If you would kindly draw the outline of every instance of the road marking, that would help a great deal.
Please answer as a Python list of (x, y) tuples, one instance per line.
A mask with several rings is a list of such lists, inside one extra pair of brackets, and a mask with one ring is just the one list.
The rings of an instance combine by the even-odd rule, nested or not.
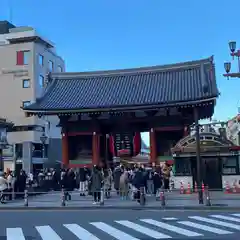
[(161, 219), (165, 220), (179, 220), (177, 218), (171, 217), (166, 217)]
[(237, 217), (240, 217), (240, 214), (230, 214)]
[(227, 220), (240, 223), (240, 219), (238, 218), (231, 217), (219, 215), (209, 215), (212, 217), (224, 220)]
[(7, 228), (6, 230), (6, 234), (7, 240), (25, 240), (25, 238), (23, 232), (21, 228)]
[(188, 218), (192, 219), (197, 220), (213, 224), (225, 227), (228, 227), (233, 229), (240, 230), (240, 226), (235, 224), (224, 222), (223, 221), (215, 220), (203, 217), (196, 216), (192, 216)]
[(85, 229), (76, 224), (64, 224), (63, 226), (65, 227), (81, 240), (90, 240), (88, 239), (95, 240), (101, 240), (98, 238), (94, 235), (89, 232)]
[(166, 229), (173, 232), (186, 236), (191, 237), (199, 236), (203, 236), (203, 235), (192, 231), (181, 228), (165, 223), (157, 221), (150, 219), (140, 219), (140, 221), (156, 226), (161, 228)]
[(119, 230), (109, 225), (102, 222), (93, 222), (91, 223), (90, 224), (103, 231), (115, 238), (119, 240), (123, 240), (121, 239), (128, 240), (141, 240), (137, 238), (134, 238), (134, 237)]
[(187, 221), (180, 221), (177, 223), (187, 226), (195, 228), (206, 231), (214, 233), (221, 235), (226, 234), (232, 234), (233, 232), (228, 231), (213, 227), (207, 226), (208, 225), (198, 224), (193, 222)]
[(42, 239), (43, 240), (50, 240), (48, 239), (55, 240), (62, 240), (56, 232), (49, 226), (38, 226), (34, 227), (36, 228)]
[(138, 232), (143, 233), (143, 234), (151, 237), (151, 238), (160, 239), (164, 239), (173, 238), (169, 236), (148, 228), (142, 226), (138, 224), (128, 221), (114, 221), (124, 226), (132, 229)]

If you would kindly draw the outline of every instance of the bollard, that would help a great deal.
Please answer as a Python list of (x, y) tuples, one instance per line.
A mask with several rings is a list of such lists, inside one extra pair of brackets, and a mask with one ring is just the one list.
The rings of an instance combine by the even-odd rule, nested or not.
[(105, 189), (101, 188), (100, 195), (100, 205), (104, 206), (102, 205), (104, 205), (104, 190)]
[(64, 189), (62, 189), (61, 202), (61, 206), (64, 206), (62, 207), (66, 206), (65, 200), (66, 202), (66, 198), (65, 194), (66, 196)]
[(140, 190), (140, 205), (143, 206), (144, 206), (146, 201), (144, 191), (144, 187), (141, 187)]
[(28, 190), (24, 190), (24, 206), (27, 207), (28, 205)]
[(211, 206), (211, 202), (210, 198), (209, 189), (207, 185), (205, 193), (206, 203), (205, 205), (207, 206)]
[(165, 199), (165, 195), (164, 191), (161, 191), (160, 194), (160, 199), (162, 208), (163, 207), (166, 205)]

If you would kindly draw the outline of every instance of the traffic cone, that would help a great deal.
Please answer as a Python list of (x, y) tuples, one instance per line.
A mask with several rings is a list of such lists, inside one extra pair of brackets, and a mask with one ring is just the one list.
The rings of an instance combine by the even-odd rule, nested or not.
[(195, 180), (194, 191), (196, 194), (198, 191), (198, 186), (196, 181)]
[(226, 185), (225, 194), (229, 194), (230, 192), (230, 187), (228, 182), (227, 180)]
[(187, 189), (186, 194), (191, 194), (191, 187), (189, 182), (188, 181), (188, 185)]
[(184, 194), (184, 189), (183, 182), (181, 180), (180, 187), (180, 194)]
[(202, 191), (203, 193), (205, 191), (205, 187), (203, 181), (202, 183), (202, 187), (201, 185)]

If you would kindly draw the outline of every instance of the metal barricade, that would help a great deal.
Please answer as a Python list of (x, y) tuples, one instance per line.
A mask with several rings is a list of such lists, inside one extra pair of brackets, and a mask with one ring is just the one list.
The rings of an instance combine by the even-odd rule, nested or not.
[(27, 207), (28, 205), (28, 190), (25, 190), (24, 193), (24, 206)]

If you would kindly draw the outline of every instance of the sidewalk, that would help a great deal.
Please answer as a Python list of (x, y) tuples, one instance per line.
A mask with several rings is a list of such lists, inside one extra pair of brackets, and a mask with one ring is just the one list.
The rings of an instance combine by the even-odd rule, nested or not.
[(166, 203), (165, 207), (161, 207), (161, 201), (156, 201), (156, 198), (153, 196), (147, 196), (145, 206), (141, 206), (138, 202), (130, 200), (123, 200), (113, 192), (111, 199), (105, 199), (103, 206), (93, 204), (93, 196), (79, 196), (79, 192), (76, 191), (71, 194), (73, 199), (70, 201), (66, 201), (66, 206), (62, 207), (61, 204), (62, 196), (61, 192), (49, 192), (49, 193), (28, 198), (28, 207), (24, 207), (24, 200), (17, 200), (11, 201), (6, 204), (0, 204), (0, 209), (52, 209), (86, 209), (107, 208), (111, 209), (115, 208), (140, 209), (182, 209), (224, 209), (232, 208), (240, 211), (240, 194), (225, 194), (221, 192), (210, 192), (211, 204), (213, 206), (207, 207), (204, 205), (199, 205), (198, 200), (198, 194), (190, 194), (190, 195), (175, 193), (165, 193)]

